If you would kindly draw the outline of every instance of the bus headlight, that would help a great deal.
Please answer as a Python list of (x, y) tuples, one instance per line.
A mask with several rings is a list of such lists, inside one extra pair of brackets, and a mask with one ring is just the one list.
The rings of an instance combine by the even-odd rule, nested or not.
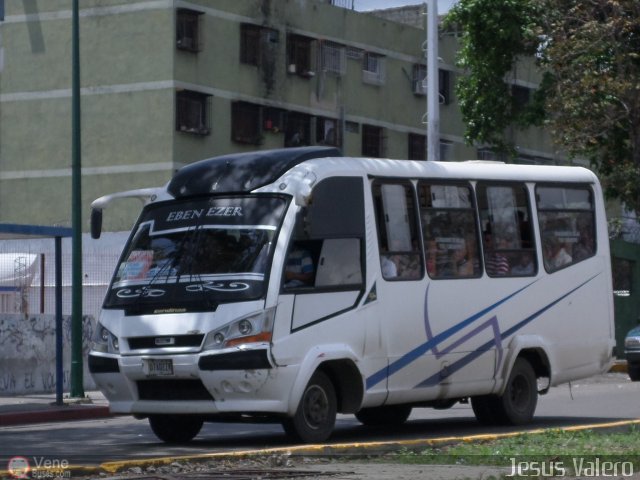
[(203, 350), (210, 350), (226, 348), (243, 344), (270, 342), (272, 337), (273, 324), (275, 313), (275, 308), (271, 308), (239, 319), (219, 329), (209, 332), (205, 340)]
[(108, 329), (98, 322), (96, 326), (96, 331), (94, 335), (92, 347), (94, 351), (105, 353), (119, 353), (119, 342), (117, 337), (111, 333)]

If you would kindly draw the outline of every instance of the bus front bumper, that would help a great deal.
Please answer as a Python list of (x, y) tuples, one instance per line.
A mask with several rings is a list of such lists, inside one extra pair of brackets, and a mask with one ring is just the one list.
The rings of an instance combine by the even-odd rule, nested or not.
[[(255, 349), (239, 349), (225, 352), (165, 355), (117, 355), (94, 352), (89, 353), (89, 369), (96, 385), (109, 401), (111, 412), (140, 415), (159, 414), (196, 414), (211, 415), (233, 413), (247, 413), (284, 414), (288, 411), (289, 395), (298, 370), (295, 366), (273, 367), (270, 362), (267, 348)], [(155, 364), (161, 364), (166, 367), (159, 374)]]

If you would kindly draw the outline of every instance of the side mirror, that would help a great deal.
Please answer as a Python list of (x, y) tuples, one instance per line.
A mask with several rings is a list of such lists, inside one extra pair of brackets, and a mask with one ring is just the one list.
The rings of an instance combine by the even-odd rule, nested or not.
[(93, 208), (91, 212), (90, 226), (91, 230), (91, 237), (94, 239), (99, 239), (101, 235), (102, 225), (102, 209)]

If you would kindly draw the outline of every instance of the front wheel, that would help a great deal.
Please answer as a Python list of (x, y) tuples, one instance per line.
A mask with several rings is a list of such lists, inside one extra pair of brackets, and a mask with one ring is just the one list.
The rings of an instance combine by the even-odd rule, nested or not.
[(333, 431), (337, 413), (337, 402), (335, 389), (330, 379), (322, 371), (317, 371), (306, 386), (294, 417), (285, 419), (282, 424), (286, 433), (298, 441), (306, 443), (318, 443), (327, 440)]
[(203, 421), (200, 417), (185, 415), (153, 415), (149, 417), (149, 423), (152, 430), (158, 438), (166, 443), (186, 443), (193, 439), (200, 431), (203, 425)]
[(640, 364), (629, 364), (628, 362), (628, 373), (630, 380), (636, 382), (636, 381), (640, 381)]

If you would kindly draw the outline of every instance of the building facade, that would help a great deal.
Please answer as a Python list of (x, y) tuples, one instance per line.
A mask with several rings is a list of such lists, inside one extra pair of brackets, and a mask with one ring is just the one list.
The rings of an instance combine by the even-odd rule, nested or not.
[[(80, 0), (82, 140), (82, 199), (85, 218), (92, 199), (116, 191), (161, 185), (168, 181), (175, 169), (196, 160), (237, 151), (320, 144), (335, 145), (351, 156), (424, 159), (426, 147), (424, 29), (317, 0)], [(9, 0), (0, 29), (0, 222), (69, 225), (71, 214), (71, 0), (37, 0), (22, 2)], [(459, 72), (454, 65), (458, 46), (456, 34), (440, 33), (439, 64), (441, 159), (450, 161), (492, 157), (490, 150), (465, 145), (462, 137), (465, 130), (452, 87)], [(515, 130), (508, 132), (525, 162), (560, 163), (547, 134), (541, 129)], [(128, 231), (141, 207), (133, 200), (124, 200), (104, 217), (106, 231)], [(513, 93), (526, 101), (540, 77), (532, 62), (519, 63), (512, 79)]]

